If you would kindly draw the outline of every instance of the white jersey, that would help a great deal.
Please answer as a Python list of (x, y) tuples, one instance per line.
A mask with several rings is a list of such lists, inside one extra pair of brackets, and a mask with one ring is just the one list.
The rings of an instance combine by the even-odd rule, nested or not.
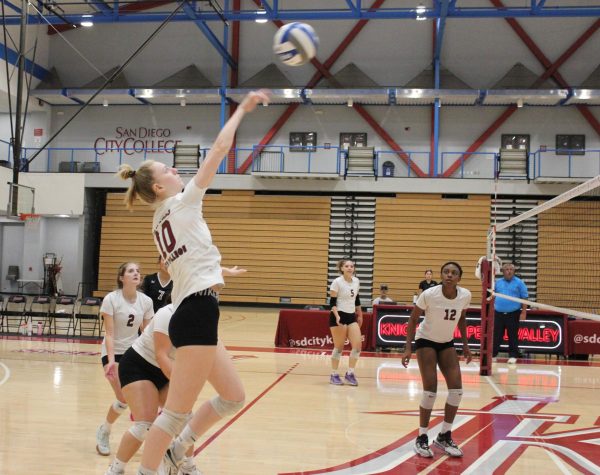
[[(113, 317), (113, 347), (115, 355), (122, 355), (132, 344), (138, 335), (138, 331), (141, 325), (143, 320), (150, 320), (154, 316), (152, 299), (140, 292), (136, 292), (136, 298), (135, 302), (131, 302), (124, 298), (121, 289), (108, 293), (103, 299), (100, 312), (109, 315)], [(101, 349), (101, 356), (107, 356), (105, 340), (103, 338)]]
[[(139, 337), (133, 342), (132, 346), (135, 351), (147, 361), (156, 367), (160, 367), (156, 359), (156, 356), (154, 342), (154, 333), (158, 332), (169, 336), (169, 323), (174, 312), (174, 308), (172, 304), (166, 306), (159, 309), (152, 320)], [(175, 348), (171, 346), (171, 351), (168, 353), (170, 358), (174, 360)]]
[(355, 306), (356, 297), (359, 292), (360, 283), (358, 278), (353, 277), (351, 282), (346, 281), (343, 276), (337, 277), (339, 278), (334, 279), (329, 290), (337, 292), (337, 310), (347, 313), (354, 313), (356, 305)]
[(202, 202), (206, 189), (198, 187), (193, 178), (186, 186), (184, 191), (163, 201), (155, 211), (152, 226), (155, 243), (164, 260), (173, 281), (172, 299), (175, 309), (189, 295), (216, 285), (224, 285), (221, 269), (221, 256), (217, 248), (213, 245), (211, 235), (207, 224), (202, 215)]
[(440, 343), (445, 343), (453, 340), (455, 330), (463, 310), (469, 306), (471, 301), (471, 292), (464, 288), (457, 286), (457, 296), (453, 299), (447, 299), (442, 292), (443, 286), (439, 285), (423, 291), (417, 300), (416, 305), (425, 311), (425, 315), (424, 319), (419, 326), (416, 332), (416, 339), (420, 338), (429, 340)]

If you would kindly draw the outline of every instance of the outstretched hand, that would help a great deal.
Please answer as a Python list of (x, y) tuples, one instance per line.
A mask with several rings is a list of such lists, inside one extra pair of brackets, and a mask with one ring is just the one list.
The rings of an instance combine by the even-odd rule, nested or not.
[(266, 89), (262, 89), (255, 91), (253, 91), (247, 94), (239, 106), (246, 112), (252, 112), (260, 102), (264, 105), (268, 105), (270, 101), (270, 90)]

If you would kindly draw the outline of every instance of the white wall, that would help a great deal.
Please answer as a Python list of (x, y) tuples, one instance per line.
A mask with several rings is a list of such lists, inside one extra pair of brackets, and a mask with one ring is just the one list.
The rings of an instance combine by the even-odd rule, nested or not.
[(9, 264), (19, 266), (19, 278), (21, 278), (24, 270), (23, 265), (23, 249), (24, 227), (22, 223), (16, 223), (2, 222), (0, 225), (1, 247), (0, 278), (2, 292), (17, 292), (18, 287), (16, 282), (6, 280), (7, 273)]
[(78, 284), (82, 279), (83, 246), (82, 239), (83, 235), (82, 224), (83, 218), (68, 219), (62, 218), (44, 218), (45, 224), (45, 239), (43, 243), (43, 253), (56, 253), (57, 261), (61, 261), (62, 269), (61, 273), (64, 293), (69, 294), (76, 294)]

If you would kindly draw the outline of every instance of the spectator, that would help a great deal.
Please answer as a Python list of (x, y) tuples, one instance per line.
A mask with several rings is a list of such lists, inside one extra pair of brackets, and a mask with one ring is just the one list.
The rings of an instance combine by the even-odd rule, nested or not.
[(439, 284), (436, 281), (432, 280), (433, 275), (433, 271), (431, 269), (427, 269), (425, 272), (425, 279), (420, 282), (418, 294), (420, 295), (423, 291), (435, 286)]
[[(519, 322), (526, 319), (526, 313), (527, 305), (517, 302), (496, 296), (494, 304), (495, 311), (493, 357), (497, 356), (506, 329), (508, 335), (509, 355), (508, 364), (515, 364), (520, 355), (518, 347), (518, 336)], [(502, 265), (503, 278), (496, 280), (494, 291), (501, 294), (522, 299), (528, 299), (528, 291), (524, 282), (519, 278), (515, 276), (515, 267), (511, 262), (507, 262)]]
[(385, 304), (395, 304), (395, 301), (388, 296), (388, 288), (387, 284), (381, 284), (380, 287), (380, 296), (374, 299), (373, 298), (372, 304), (374, 305)]

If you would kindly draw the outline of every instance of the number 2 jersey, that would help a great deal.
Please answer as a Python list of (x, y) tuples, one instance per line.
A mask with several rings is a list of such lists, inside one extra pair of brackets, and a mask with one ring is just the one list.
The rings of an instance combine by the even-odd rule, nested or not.
[(425, 311), (425, 317), (417, 329), (415, 339), (425, 339), (440, 343), (445, 343), (453, 340), (455, 330), (463, 310), (469, 306), (471, 301), (471, 292), (464, 288), (457, 286), (457, 296), (453, 299), (447, 299), (442, 293), (443, 285), (438, 285), (422, 292), (418, 298), (416, 305)]
[(202, 202), (206, 189), (198, 187), (193, 179), (187, 183), (184, 191), (163, 201), (155, 211), (152, 226), (155, 243), (165, 262), (166, 266), (173, 281), (172, 299), (175, 309), (189, 295), (216, 285), (224, 285), (221, 269), (221, 256), (217, 248), (212, 242), (212, 238), (207, 224), (202, 215)]
[[(136, 298), (135, 302), (131, 302), (124, 298), (121, 289), (109, 293), (103, 299), (100, 312), (109, 315), (113, 317), (113, 347), (115, 355), (121, 355), (131, 346), (138, 336), (138, 331), (143, 321), (152, 319), (154, 315), (152, 300), (146, 295), (140, 292), (136, 292)], [(103, 339), (101, 347), (101, 356), (107, 356), (105, 339)]]

